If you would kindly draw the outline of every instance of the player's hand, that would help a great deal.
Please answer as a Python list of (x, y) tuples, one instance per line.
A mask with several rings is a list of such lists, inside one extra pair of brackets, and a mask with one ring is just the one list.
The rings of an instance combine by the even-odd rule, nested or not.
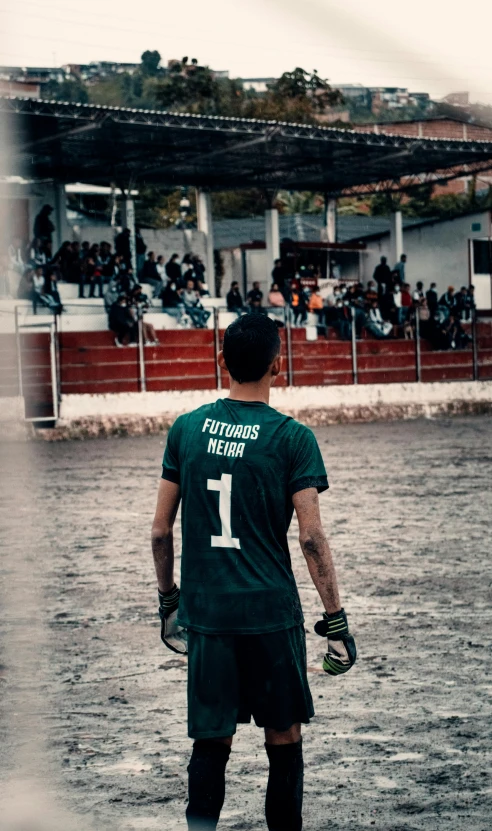
[(187, 655), (187, 630), (177, 624), (176, 622), (178, 611), (180, 592), (179, 588), (175, 585), (171, 592), (163, 594), (158, 589), (159, 605), (159, 614), (161, 621), (161, 638), (166, 647), (179, 654)]
[(315, 626), (315, 632), (322, 637), (327, 637), (328, 643), (328, 649), (322, 664), (324, 671), (330, 675), (338, 675), (346, 673), (355, 663), (357, 654), (354, 638), (349, 632), (347, 618), (343, 608), (339, 612), (330, 614), (324, 611), (322, 620), (317, 622)]

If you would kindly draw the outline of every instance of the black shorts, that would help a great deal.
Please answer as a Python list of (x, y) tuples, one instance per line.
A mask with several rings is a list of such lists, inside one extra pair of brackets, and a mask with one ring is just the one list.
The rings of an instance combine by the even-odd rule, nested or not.
[(188, 630), (188, 733), (191, 738), (198, 739), (226, 737), (235, 734), (237, 723), (249, 723), (252, 715), (257, 726), (282, 731), (288, 730), (295, 723), (308, 723), (314, 712), (306, 671), (306, 648), (304, 627), (299, 626), (268, 634), (241, 635), (205, 634)]

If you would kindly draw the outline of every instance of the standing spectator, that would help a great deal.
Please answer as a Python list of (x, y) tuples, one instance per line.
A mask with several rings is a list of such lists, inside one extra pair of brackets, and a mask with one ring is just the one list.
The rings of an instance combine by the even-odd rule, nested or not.
[(144, 241), (139, 227), (136, 227), (135, 232), (135, 248), (137, 268), (137, 277), (140, 278), (141, 272), (145, 262), (145, 255), (147, 247)]
[(447, 310), (447, 317), (449, 318), (455, 304), (454, 293), (454, 287), (449, 285), (447, 291), (443, 294), (439, 300), (439, 307)]
[(156, 262), (156, 270), (163, 285), (165, 284), (166, 273), (163, 255), (158, 255)]
[(393, 323), (398, 326), (403, 325), (405, 319), (406, 313), (402, 306), (402, 299), (400, 287), (398, 283), (396, 283), (393, 288), (392, 295), (393, 293), (393, 305), (396, 313), (393, 319)]
[(301, 326), (304, 325), (307, 319), (307, 305), (306, 296), (300, 284), (298, 282), (292, 287), (290, 303), (293, 315), (293, 321), (295, 326), (298, 325), (298, 321)]
[(193, 255), (191, 259), (192, 264), (196, 280), (200, 283), (206, 284), (206, 279), (205, 277), (206, 269), (201, 259), (198, 255)]
[(109, 281), (113, 277), (114, 263), (111, 244), (105, 241), (101, 241), (99, 248), (99, 261), (101, 266), (103, 281), (104, 283)]
[(10, 297), (10, 284), (8, 270), (9, 259), (8, 255), (4, 254), (0, 254), (0, 297)]
[(316, 315), (318, 319), (318, 325), (323, 326), (325, 323), (325, 311), (322, 296), (321, 298), (319, 287), (315, 287), (312, 292), (308, 304), (308, 311)]
[(285, 271), (281, 259), (276, 259), (274, 262), (274, 267), (272, 271), (272, 282), (277, 284), (281, 292), (283, 292), (285, 285), (285, 277), (286, 279)]
[(373, 278), (378, 288), (378, 294), (380, 298), (387, 290), (391, 282), (391, 271), (387, 263), (387, 257), (383, 255), (380, 259), (380, 263), (375, 267)]
[(230, 289), (226, 296), (227, 311), (233, 312), (240, 316), (243, 314), (244, 310), (243, 302), (241, 294), (239, 290), (239, 285), (237, 281), (232, 281)]
[(431, 318), (434, 318), (437, 312), (438, 306), (438, 294), (436, 288), (436, 283), (432, 282), (429, 289), (426, 293), (426, 297), (427, 305)]
[(342, 340), (351, 340), (352, 324), (352, 308), (339, 297), (336, 301), (333, 314), (333, 326), (338, 332)]
[(456, 293), (454, 298), (455, 310), (457, 316), (459, 320), (465, 319), (464, 315), (465, 313), (466, 303), (468, 291), (466, 286), (462, 286), (459, 292)]
[(416, 289), (414, 291), (412, 295), (413, 302), (415, 306), (422, 305), (422, 303), (425, 299), (425, 293), (424, 295), (423, 285), (422, 281), (418, 281), (416, 285)]
[(473, 319), (473, 314), (476, 310), (475, 295), (475, 289), (474, 285), (470, 284), (467, 293), (465, 304), (465, 312), (464, 310), (465, 320)]
[(253, 287), (248, 293), (246, 303), (251, 306), (255, 303), (257, 307), (262, 305), (263, 293), (260, 289), (260, 285), (259, 281), (253, 281)]
[(90, 243), (87, 241), (83, 241), (80, 250), (80, 257), (81, 261), (85, 260), (89, 255), (90, 249)]
[(364, 299), (366, 308), (368, 311), (372, 306), (373, 302), (378, 300), (378, 292), (375, 285), (374, 280), (369, 280), (367, 286), (367, 288), (364, 295)]
[(66, 282), (70, 275), (70, 271), (73, 257), (72, 244), (70, 241), (66, 240), (62, 244), (53, 258), (52, 263), (57, 265), (61, 276)]
[(398, 281), (401, 286), (405, 281), (405, 267), (407, 260), (406, 254), (402, 254), (398, 263), (396, 263), (393, 269), (393, 275), (397, 276)]
[(178, 253), (174, 253), (166, 264), (165, 268), (166, 274), (170, 281), (176, 283), (177, 288), (179, 289), (183, 287), (182, 277), (182, 273), (180, 265), (178, 261), (179, 257)]
[(20, 280), (17, 292), (17, 298), (21, 300), (30, 300), (33, 304), (33, 312), (34, 310), (34, 296), (33, 269), (27, 268)]
[(24, 253), (25, 249), (20, 238), (18, 237), (13, 237), (8, 249), (9, 261), (10, 269), (20, 275), (22, 275), (25, 269)]
[(403, 316), (403, 322), (409, 320), (410, 315), (410, 311), (413, 305), (413, 300), (412, 296), (410, 292), (410, 286), (408, 283), (404, 283), (401, 290), (401, 306), (404, 311)]
[(121, 255), (126, 263), (127, 267), (131, 267), (131, 258), (130, 229), (125, 228), (115, 237), (115, 251), (117, 255)]
[(40, 239), (41, 249), (45, 254), (48, 259), (51, 259), (52, 253), (52, 237), (55, 227), (50, 218), (54, 208), (46, 203), (37, 215), (34, 222), (33, 237)]

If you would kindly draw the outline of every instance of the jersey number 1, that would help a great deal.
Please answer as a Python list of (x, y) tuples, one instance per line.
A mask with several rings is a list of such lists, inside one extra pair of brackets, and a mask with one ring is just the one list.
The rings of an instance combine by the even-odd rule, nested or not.
[(207, 490), (219, 491), (219, 514), (221, 522), (221, 536), (211, 536), (211, 547), (219, 547), (240, 549), (240, 539), (232, 537), (231, 522), (231, 503), (232, 475), (223, 473), (220, 480), (212, 479), (207, 479)]

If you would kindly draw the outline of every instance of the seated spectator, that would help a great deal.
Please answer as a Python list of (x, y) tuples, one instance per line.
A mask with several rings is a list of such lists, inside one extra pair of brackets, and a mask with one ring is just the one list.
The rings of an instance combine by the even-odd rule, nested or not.
[(279, 285), (275, 282), (273, 282), (270, 291), (268, 295), (268, 305), (272, 307), (279, 308), (284, 308), (286, 304), (285, 298), (280, 289)]
[(109, 328), (115, 336), (115, 346), (120, 347), (126, 346), (132, 343), (136, 343), (138, 339), (138, 325), (133, 314), (127, 303), (127, 295), (121, 294), (116, 301), (110, 306), (108, 317), (108, 322)]
[(446, 323), (450, 322), (451, 313), (454, 308), (455, 303), (454, 296), (454, 286), (449, 286), (446, 292), (441, 297), (439, 300), (436, 316), (441, 322)]
[(437, 312), (438, 306), (438, 294), (436, 288), (436, 283), (432, 282), (429, 289), (426, 293), (425, 298), (426, 296), (427, 305), (431, 318), (434, 318)]
[(367, 288), (364, 294), (364, 298), (366, 309), (369, 310), (372, 306), (373, 302), (378, 300), (378, 292), (375, 284), (373, 280), (368, 280)]
[(8, 270), (9, 262), (9, 258), (7, 254), (0, 254), (0, 297), (10, 297), (10, 283)]
[(321, 297), (319, 288), (315, 287), (312, 292), (309, 299), (308, 304), (308, 308), (309, 312), (315, 314), (318, 319), (318, 325), (323, 326), (325, 325), (325, 311), (322, 297)]
[(181, 266), (178, 261), (179, 255), (176, 253), (171, 256), (165, 267), (166, 274), (170, 282), (175, 283), (178, 289), (183, 287)]
[(142, 281), (147, 283), (152, 286), (154, 297), (158, 297), (163, 289), (163, 284), (158, 273), (155, 257), (155, 253), (150, 250), (143, 265), (141, 276)]
[(29, 248), (28, 255), (28, 261), (32, 268), (35, 268), (39, 265), (44, 267), (47, 263), (47, 258), (41, 240), (38, 238), (34, 238)]
[(17, 298), (21, 300), (29, 300), (33, 305), (33, 313), (35, 313), (34, 306), (35, 302), (34, 279), (34, 269), (28, 268), (21, 277), (17, 292)]
[(184, 309), (184, 303), (182, 297), (183, 290), (178, 290), (175, 282), (168, 282), (166, 286), (161, 293), (162, 307), (164, 312), (176, 318), (178, 322), (181, 320), (182, 313)]
[(63, 308), (59, 292), (57, 286), (57, 273), (55, 268), (49, 266), (46, 271), (43, 288), (40, 297), (41, 303), (46, 306), (56, 315), (61, 315)]
[(59, 270), (60, 277), (64, 280), (67, 281), (70, 275), (70, 271), (72, 263), (72, 259), (73, 255), (72, 250), (72, 243), (66, 239), (62, 244), (54, 256), (51, 263), (52, 266), (56, 265)]
[(158, 255), (156, 262), (156, 270), (158, 274), (163, 286), (165, 285), (166, 272), (165, 268), (164, 259), (163, 255)]
[(255, 302), (256, 306), (262, 306), (263, 293), (260, 289), (260, 285), (259, 281), (253, 281), (253, 288), (248, 292), (246, 300), (247, 304), (251, 307)]
[(383, 319), (378, 303), (377, 299), (372, 301), (371, 307), (368, 313), (365, 325), (368, 331), (377, 338), (380, 339), (389, 337), (393, 328), (391, 323)]
[(23, 274), (26, 266), (24, 256), (25, 246), (22, 244), (22, 240), (18, 237), (13, 237), (11, 243), (8, 248), (9, 264), (10, 270), (18, 273), (19, 274)]
[(195, 277), (198, 282), (206, 285), (206, 279), (205, 277), (206, 269), (201, 259), (198, 255), (192, 255), (191, 260)]
[(194, 286), (194, 279), (189, 279), (186, 286), (182, 294), (182, 297), (186, 312), (192, 321), (193, 325), (197, 328), (205, 328), (210, 315), (209, 311), (203, 308), (199, 295)]
[(475, 289), (474, 285), (471, 284), (468, 289), (465, 303), (464, 318), (466, 321), (473, 317), (473, 313), (475, 312), (476, 308), (475, 297), (474, 295)]
[(244, 310), (243, 302), (241, 294), (239, 290), (239, 285), (237, 281), (232, 281), (230, 289), (226, 296), (227, 311), (233, 312), (240, 316), (243, 314)]
[(117, 255), (121, 255), (128, 268), (131, 264), (131, 249), (130, 240), (131, 234), (129, 229), (125, 228), (115, 237), (115, 251)]
[(456, 308), (451, 311), (451, 323), (448, 331), (449, 341), (449, 345), (451, 349), (464, 349), (472, 339), (464, 330), (461, 323), (461, 316), (459, 311)]

